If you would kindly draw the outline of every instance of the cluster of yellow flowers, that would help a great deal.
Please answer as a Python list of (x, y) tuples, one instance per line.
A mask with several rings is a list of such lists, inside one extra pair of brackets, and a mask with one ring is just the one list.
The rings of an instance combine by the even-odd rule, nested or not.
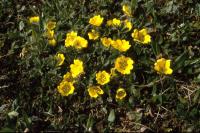
[[(133, 40), (139, 43), (144, 44), (149, 44), (151, 41), (151, 37), (148, 33), (146, 28), (144, 28), (140, 30), (136, 29), (135, 28), (132, 34)], [(124, 44), (116, 46), (115, 44), (122, 43), (122, 40), (118, 39), (115, 41), (113, 41), (110, 37), (109, 40), (105, 40), (109, 38), (106, 38), (105, 37), (101, 39), (104, 46), (109, 47), (111, 45), (115, 48), (119, 50), (119, 51), (123, 51), (125, 50), (121, 50), (118, 46), (125, 47), (127, 48), (125, 51), (128, 50), (127, 45), (128, 42), (129, 44), (129, 42), (125, 40), (126, 44), (125, 44), (126, 46), (124, 46)], [(96, 26), (100, 26), (104, 19), (99, 15), (92, 17), (89, 22), (92, 25)], [(121, 20), (115, 18), (111, 20), (109, 20), (107, 21), (107, 25), (110, 26), (120, 26), (121, 22)], [(99, 34), (93, 30), (91, 30), (93, 31), (88, 33), (89, 39), (91, 39), (95, 40), (99, 38)], [(124, 22), (125, 24), (125, 28), (126, 28), (130, 31), (132, 29), (132, 25), (131, 22), (126, 19)]]
[[(105, 70), (97, 72), (96, 75), (96, 80), (99, 85), (90, 86), (88, 88), (89, 95), (94, 98), (97, 98), (98, 96), (103, 94), (105, 92), (101, 89), (100, 84), (102, 86), (110, 82), (112, 76), (113, 78), (116, 74), (115, 71), (117, 71), (122, 74), (130, 74), (130, 73), (133, 68), (134, 61), (129, 57), (126, 57), (122, 55), (115, 60), (115, 64), (114, 68), (111, 68), (111, 73), (106, 72)], [(111, 46), (121, 52), (125, 52), (131, 47), (130, 42), (124, 39), (116, 39), (114, 40), (105, 36), (100, 39), (102, 44), (106, 47), (110, 47)], [(104, 18), (99, 15), (97, 15), (91, 18), (90, 17), (89, 23), (94, 26), (96, 26), (98, 27), (102, 25)], [(122, 23), (120, 19), (114, 18), (112, 19), (107, 21), (106, 24), (108, 26), (117, 27), (121, 26)], [(125, 89), (121, 88), (119, 88), (116, 92), (116, 97), (114, 97), (118, 100), (122, 100), (126, 95), (126, 93)], [(89, 32), (88, 35), (90, 40), (95, 40), (99, 38), (99, 33), (98, 33), (94, 30), (91, 31), (93, 32)], [(128, 29), (129, 31), (132, 29), (132, 25), (131, 22), (127, 19), (123, 21), (124, 25), (124, 27)], [(126, 12), (126, 13), (129, 17), (131, 13), (130, 12), (129, 7), (125, 7), (125, 9), (123, 5), (123, 11)]]
[(121, 24), (121, 20), (120, 20), (116, 18), (115, 18), (111, 20), (109, 20), (107, 21), (107, 25), (110, 26), (120, 26)]
[(118, 27), (122, 25), (123, 23), (124, 28), (128, 29), (129, 32), (132, 28), (132, 23), (127, 19), (121, 22), (121, 21), (122, 20), (115, 18), (111, 20), (109, 20), (105, 23), (107, 23), (107, 26)]
[[(99, 85), (104, 85), (110, 82), (110, 80), (111, 76), (115, 77), (115, 72), (114, 72), (115, 70), (121, 73), (122, 74), (130, 74), (130, 73), (133, 68), (134, 61), (129, 57), (126, 57), (122, 55), (123, 56), (118, 57), (115, 61), (115, 65), (114, 68), (111, 68), (111, 72), (110, 74), (104, 70), (105, 71), (99, 71), (96, 75), (96, 80)], [(89, 95), (92, 97), (97, 98), (98, 96), (103, 94), (103, 90), (99, 87), (101, 86), (90, 86), (88, 89)], [(116, 93), (116, 98), (117, 100), (121, 100), (126, 96), (126, 92), (125, 89), (121, 88), (119, 88)]]
[[(96, 98), (104, 93), (102, 87), (110, 82), (112, 78), (116, 76), (116, 72), (125, 75), (131, 74), (131, 71), (134, 67), (135, 61), (129, 57), (123, 56), (125, 55), (121, 55), (114, 61), (114, 67), (110, 69), (110, 73), (104, 70), (96, 72), (96, 77), (97, 85), (89, 85), (87, 89), (88, 93), (89, 93), (90, 97)], [(63, 79), (57, 88), (59, 93), (63, 96), (67, 96), (74, 93), (75, 88), (74, 83), (76, 82), (80, 75), (84, 73), (84, 66), (82, 61), (78, 59), (74, 59), (74, 63), (70, 65), (70, 72), (67, 72), (63, 77)], [(89, 40), (96, 40), (100, 38), (101, 44), (106, 47), (111, 47), (121, 52), (125, 52), (130, 49), (131, 46), (129, 41), (124, 39), (113, 39), (105, 36), (101, 37), (99, 33), (93, 29), (88, 33)], [(67, 32), (65, 42), (65, 47), (73, 47), (79, 50), (83, 49), (88, 47), (88, 41), (84, 38), (78, 35), (77, 31), (72, 31), (68, 33)], [(148, 33), (146, 28), (140, 29), (134, 29), (131, 35), (134, 41), (140, 44), (149, 44), (151, 41), (151, 37)], [(170, 66), (171, 61), (164, 58), (161, 58), (156, 61), (154, 65), (154, 69), (156, 70), (158, 74), (172, 74), (173, 71)], [(122, 25), (130, 31), (131, 31), (132, 27), (132, 23), (127, 19), (122, 21), (116, 18), (114, 18), (106, 21), (106, 26), (111, 26), (116, 28)], [(54, 29), (56, 26), (56, 22), (49, 21), (46, 26), (47, 32), (47, 36), (50, 45), (55, 46), (56, 43), (54, 35)], [(89, 24), (95, 27), (99, 27), (104, 23), (104, 18), (100, 15), (96, 15), (89, 19)], [(117, 100), (121, 100), (126, 97), (127, 94), (124, 88), (119, 87), (116, 91), (116, 95), (115, 97)], [(131, 7), (127, 5), (122, 5), (122, 11), (126, 17), (131, 17), (132, 15), (131, 11)], [(65, 57), (63, 54), (59, 53), (56, 56), (57, 62), (58, 60), (57, 66), (61, 66), (64, 63)], [(29, 19), (30, 23), (36, 23), (39, 21), (39, 17), (33, 17)]]
[(124, 39), (123, 40), (119, 39), (113, 40), (110, 38), (104, 37), (102, 38), (101, 39), (101, 43), (106, 47), (110, 47), (111, 46), (115, 49), (116, 49), (121, 52), (125, 52), (132, 46), (128, 43), (130, 42)]
[(61, 82), (58, 86), (57, 88), (59, 93), (63, 96), (67, 96), (74, 93), (75, 88), (74, 86), (75, 80), (76, 82), (78, 78), (82, 73), (83, 75), (84, 71), (83, 62), (81, 60), (77, 59), (75, 59), (73, 64), (70, 65), (70, 72), (68, 72), (63, 76), (63, 80)]
[[(101, 86), (89, 86), (88, 89), (89, 95), (94, 98), (96, 98), (100, 95), (104, 94), (104, 91), (99, 87)], [(126, 97), (127, 93), (126, 93), (125, 89), (122, 88), (118, 88), (116, 92), (116, 96), (115, 97), (117, 100), (121, 100)]]
[[(47, 37), (49, 45), (54, 46), (56, 45), (56, 42), (54, 34), (54, 30), (56, 26), (56, 22), (50, 21), (48, 21), (46, 25), (46, 26), (45, 30), (46, 28), (45, 37)], [(35, 24), (39, 23), (40, 19), (40, 17), (38, 16), (34, 16), (29, 18), (29, 23), (31, 24)]]
[(66, 47), (70, 47), (71, 46), (77, 48), (75, 49), (79, 49), (86, 48), (88, 45), (88, 41), (82, 37), (77, 35), (77, 32), (71, 31), (71, 32), (66, 34), (65, 45)]
[[(115, 65), (114, 68), (111, 68), (111, 73), (106, 72), (105, 70), (101, 71), (100, 70), (97, 74), (96, 72), (96, 80), (98, 84), (103, 86), (104, 85), (110, 82), (112, 75), (114, 78), (115, 74), (115, 71), (117, 71), (122, 74), (130, 74), (130, 73), (133, 68), (134, 61), (129, 57), (126, 57), (122, 55), (123, 56), (118, 57), (115, 61)], [(93, 85), (95, 86), (89, 86), (88, 89), (89, 94), (91, 97), (96, 98), (100, 95), (102, 95), (104, 93), (100, 86)], [(126, 95), (126, 91), (122, 88), (119, 88), (117, 91), (116, 95), (116, 99), (119, 100), (123, 99)]]
[(56, 45), (56, 42), (54, 33), (54, 29), (56, 26), (56, 22), (50, 21), (48, 21), (46, 25), (46, 34), (48, 41), (49, 45), (54, 46)]

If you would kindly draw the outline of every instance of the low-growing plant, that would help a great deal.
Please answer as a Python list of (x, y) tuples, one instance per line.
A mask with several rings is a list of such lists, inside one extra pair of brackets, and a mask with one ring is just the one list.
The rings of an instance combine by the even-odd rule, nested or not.
[[(199, 26), (198, 20), (200, 3), (188, 0), (184, 1), (173, 0), (164, 2), (156, 0), (140, 1), (135, 0), (127, 1), (103, 0), (89, 1), (73, 0), (65, 1), (51, 0), (53, 1), (43, 1), (41, 9), (31, 8), (33, 13), (18, 23), (26, 43), (21, 44), (22, 49), (19, 55), (20, 79), (21, 90), (13, 103), (12, 111), (8, 115), (7, 121), (15, 119), (17, 123), (15, 127), (18, 131), (26, 130), (37, 131), (43, 130), (48, 131), (56, 130), (89, 131), (95, 131), (104, 132), (108, 131), (123, 132), (133, 131), (140, 132), (148, 131), (157, 132), (161, 131), (166, 132), (177, 131), (182, 132), (195, 131), (199, 131), (199, 101), (199, 81), (200, 77), (199, 70), (200, 65), (198, 32)], [(190, 17), (188, 12), (193, 12), (193, 18)]]

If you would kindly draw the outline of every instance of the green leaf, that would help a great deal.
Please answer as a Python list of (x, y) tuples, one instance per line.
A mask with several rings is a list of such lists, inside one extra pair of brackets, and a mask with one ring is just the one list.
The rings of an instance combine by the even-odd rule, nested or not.
[(155, 96), (157, 91), (157, 86), (155, 85), (153, 85), (152, 95)]
[(152, 98), (153, 102), (159, 102), (161, 105), (163, 101), (162, 95), (160, 95), (154, 94)]
[(196, 78), (196, 80), (200, 81), (200, 73)]
[(195, 10), (197, 15), (200, 16), (200, 4), (198, 4), (200, 3), (196, 4), (196, 10)]
[(184, 53), (177, 57), (174, 64), (173, 70), (176, 71), (181, 68), (184, 67), (184, 64), (188, 56), (187, 52), (184, 52)]
[(192, 66), (196, 64), (200, 64), (200, 58), (195, 59), (191, 60), (185, 62), (185, 66), (187, 66), (192, 65)]
[(25, 26), (23, 21), (20, 21), (19, 25), (19, 29), (20, 31), (24, 29), (24, 25)]
[(196, 103), (198, 103), (198, 100), (200, 100), (199, 98), (200, 96), (200, 87), (199, 89), (195, 94), (193, 98), (193, 102)]
[(176, 13), (178, 9), (178, 7), (174, 2), (173, 0), (172, 0), (168, 2), (167, 2), (166, 6), (164, 8), (163, 7), (161, 11), (164, 13)]
[(156, 57), (160, 52), (160, 48), (159, 50), (158, 43), (157, 42), (153, 42), (152, 41), (151, 46)]
[(163, 100), (162, 95), (158, 95), (158, 99), (161, 104), (162, 104)]
[(4, 41), (1, 41), (0, 39), (0, 51), (1, 49), (4, 45)]
[(131, 8), (133, 11), (137, 8), (138, 4), (137, 5), (137, 0), (131, 0)]
[(90, 115), (87, 121), (87, 126), (86, 124), (87, 131), (91, 131), (92, 127), (94, 123), (94, 121), (92, 117)]
[(109, 114), (108, 119), (109, 122), (114, 122), (115, 120), (115, 113), (114, 109), (112, 109)]
[(180, 96), (178, 97), (179, 101), (183, 104), (186, 104), (187, 102), (188, 101)]
[(13, 118), (18, 116), (20, 114), (18, 112), (14, 111), (10, 112), (9, 111), (8, 115), (10, 119), (14, 119)]
[(9, 104), (4, 104), (0, 106), (0, 113), (3, 113), (6, 108), (8, 105)]

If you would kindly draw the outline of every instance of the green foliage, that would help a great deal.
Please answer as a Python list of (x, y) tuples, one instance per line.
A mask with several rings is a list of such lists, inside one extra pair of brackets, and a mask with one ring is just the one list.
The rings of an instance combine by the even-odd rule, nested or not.
[[(167, 1), (157, 0), (125, 0), (121, 1), (111, 0), (55, 0), (49, 1), (45, 0), (28, 2), (7, 2), (3, 0), (0, 4), (0, 18), (4, 26), (1, 25), (2, 33), (0, 33), (0, 62), (1, 64), (0, 87), (2, 94), (0, 97), (0, 132), (25, 131), (37, 132), (40, 131), (58, 131), (62, 130), (81, 131), (89, 132), (94, 131), (105, 132), (109, 131), (122, 132), (134, 131), (139, 132), (147, 131), (158, 132), (196, 132), (200, 131), (200, 121), (199, 123), (200, 110), (199, 106), (200, 102), (200, 48), (199, 33), (200, 25), (199, 21), (200, 13), (200, 3), (196, 0), (171, 0)], [(153, 41), (146, 47), (135, 42), (131, 36), (133, 30), (129, 31), (122, 28), (107, 28), (104, 23), (103, 28), (96, 27), (95, 30), (99, 32), (102, 36), (108, 36), (114, 39), (118, 38), (125, 39), (130, 41), (131, 47), (127, 52), (121, 53), (114, 49), (104, 47), (100, 41), (95, 41), (89, 40), (87, 34), (93, 28), (88, 22), (90, 18), (97, 14), (103, 16), (105, 20), (116, 18), (124, 19), (123, 13), (120, 7), (124, 4), (130, 4), (134, 16), (129, 18), (135, 28), (148, 28)], [(114, 66), (115, 59), (122, 54), (130, 57), (135, 61), (134, 68), (129, 75), (122, 75), (117, 72), (117, 76), (109, 83), (103, 87), (104, 94), (96, 99), (90, 97), (87, 90), (88, 85), (96, 84), (95, 75), (97, 71), (104, 70), (110, 71), (110, 68)], [(77, 57), (83, 61), (85, 73), (75, 84), (75, 93), (66, 97), (62, 97), (58, 92), (56, 88), (62, 80), (64, 74), (70, 70), (70, 66)], [(78, 51), (71, 47), (67, 48), (64, 46), (66, 34), (73, 30), (88, 40), (88, 48)], [(173, 74), (168, 76), (164, 75), (159, 75), (154, 69), (154, 63), (161, 57), (171, 60), (172, 64)], [(46, 23), (51, 20), (56, 22), (55, 37), (57, 43), (54, 48), (48, 44), (48, 39), (44, 36)], [(128, 95), (122, 101), (118, 101), (114, 98), (118, 87), (124, 87)], [(63, 66), (56, 66), (57, 62), (54, 56), (58, 53), (64, 53), (65, 59)], [(37, 24), (29, 24), (28, 17), (40, 15), (40, 22)]]

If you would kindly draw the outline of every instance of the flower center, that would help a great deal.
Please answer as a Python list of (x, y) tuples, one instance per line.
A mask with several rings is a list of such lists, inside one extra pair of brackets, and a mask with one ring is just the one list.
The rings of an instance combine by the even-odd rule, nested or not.
[(146, 37), (144, 35), (138, 32), (138, 38), (140, 41), (144, 41), (144, 37)]
[(122, 62), (119, 62), (121, 70), (122, 69), (126, 69), (126, 68), (128, 65), (129, 64), (125, 61), (120, 61)]
[(106, 76), (104, 75), (100, 75), (100, 78), (102, 82), (105, 82), (106, 80)]
[(69, 85), (65, 85), (63, 88), (63, 92), (66, 93), (68, 93), (70, 90), (70, 86)]
[(118, 97), (122, 97), (126, 94), (122, 91), (120, 91), (117, 93)]

